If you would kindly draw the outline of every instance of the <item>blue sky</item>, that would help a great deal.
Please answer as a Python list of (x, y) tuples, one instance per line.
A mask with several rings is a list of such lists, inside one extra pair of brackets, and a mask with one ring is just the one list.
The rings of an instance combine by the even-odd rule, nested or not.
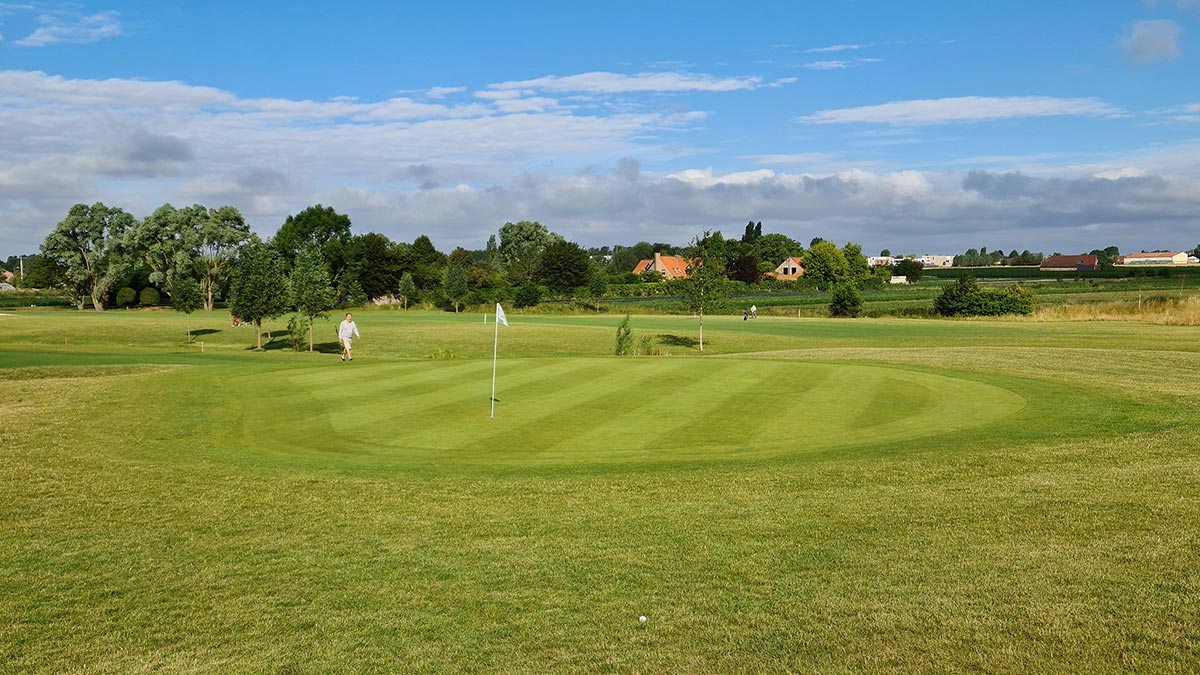
[(101, 200), (143, 216), (162, 202), (238, 206), (258, 232), (269, 236), (288, 214), (319, 201), (351, 215), (356, 231), (380, 231), (401, 241), (427, 232), (440, 248), (479, 247), (506, 220), (535, 219), (587, 246), (653, 240), (682, 243), (708, 227), (737, 234), (750, 218), (806, 242), (814, 236), (913, 253), (949, 253), (980, 246), (1075, 253), (1115, 243), (1124, 250), (1194, 247), (1200, 237), (1200, 0), (1100, 2), (908, 3), (881, 2), (631, 3), (414, 4), (361, 2), (348, 5), (275, 3), (0, 2), (0, 255), (33, 250), (73, 202)]

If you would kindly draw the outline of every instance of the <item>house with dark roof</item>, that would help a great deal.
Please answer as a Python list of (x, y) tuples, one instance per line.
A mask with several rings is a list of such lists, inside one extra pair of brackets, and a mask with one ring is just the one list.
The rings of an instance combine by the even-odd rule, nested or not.
[(657, 271), (666, 279), (689, 278), (691, 263), (687, 259), (677, 256), (665, 256), (655, 251), (654, 258), (640, 261), (632, 272), (639, 275), (648, 271)]
[(1098, 268), (1098, 257), (1092, 253), (1085, 255), (1053, 255), (1045, 258), (1040, 267), (1040, 271), (1057, 271), (1061, 272), (1094, 271)]

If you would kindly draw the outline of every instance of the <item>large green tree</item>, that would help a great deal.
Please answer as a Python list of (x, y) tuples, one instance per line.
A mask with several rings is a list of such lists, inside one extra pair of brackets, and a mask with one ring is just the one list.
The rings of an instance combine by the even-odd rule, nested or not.
[(814, 281), (820, 287), (831, 287), (847, 276), (847, 265), (844, 252), (831, 242), (821, 240), (815, 242), (806, 252), (803, 257), (804, 271), (804, 276)]
[(466, 272), (464, 268), (457, 264), (449, 264), (444, 272), (443, 289), (446, 295), (453, 303), (456, 314), (459, 312), (459, 306), (462, 301), (468, 294), (470, 290)]
[(299, 251), (288, 279), (288, 287), (291, 304), (306, 321), (308, 325), (309, 351), (313, 351), (313, 325), (316, 318), (321, 317), (336, 304), (336, 296), (328, 272), (321, 260), (319, 251), (313, 246)]
[(725, 242), (720, 232), (705, 231), (702, 236), (693, 239), (691, 247), (693, 253), (691, 274), (682, 285), (685, 296), (689, 306), (699, 316), (699, 351), (703, 352), (703, 322), (705, 312), (711, 313), (725, 302), (725, 287), (726, 249)]
[(240, 211), (232, 206), (223, 206), (218, 208), (208, 210), (207, 217), (200, 222), (196, 248), (195, 267), (198, 282), (205, 298), (204, 310), (209, 311), (213, 309), (215, 297), (223, 292), (228, 282), (232, 264), (239, 248), (250, 239), (251, 233)]
[(198, 205), (178, 209), (170, 204), (164, 204), (142, 220), (136, 223), (131, 231), (131, 246), (150, 269), (149, 282), (162, 287), (168, 286), (171, 279), (171, 274), (179, 254), (184, 253), (190, 256), (198, 248), (201, 223), (208, 219), (208, 208)]
[(121, 278), (130, 264), (129, 234), (136, 221), (131, 215), (119, 208), (106, 206), (98, 202), (92, 205), (75, 204), (66, 216), (46, 238), (41, 247), (41, 255), (64, 267), (66, 277), (79, 303), (89, 297), (96, 311), (103, 311), (105, 297), (115, 282)]
[(499, 230), (498, 252), (502, 266), (513, 284), (523, 284), (536, 278), (538, 262), (542, 251), (548, 246), (556, 241), (560, 241), (562, 237), (549, 231), (545, 226), (535, 221), (520, 221), (516, 223), (506, 222)]
[(769, 263), (772, 270), (787, 258), (793, 256), (800, 257), (804, 252), (803, 246), (786, 235), (775, 233), (769, 233), (755, 239), (752, 246), (752, 253), (761, 263)]
[(863, 254), (861, 246), (851, 242), (847, 242), (841, 250), (846, 264), (846, 276), (845, 280), (857, 284), (863, 282), (871, 277), (871, 271), (869, 263), (867, 259)]
[(389, 238), (382, 234), (372, 232), (352, 237), (347, 248), (348, 274), (357, 279), (367, 297), (371, 299), (384, 296), (393, 293), (403, 272), (403, 266), (400, 249)]
[(538, 269), (538, 276), (542, 283), (552, 289), (561, 293), (565, 293), (587, 284), (592, 274), (592, 262), (586, 251), (576, 243), (560, 239), (552, 242), (542, 251)]
[(229, 309), (236, 318), (256, 325), (257, 348), (262, 349), (262, 325), (264, 321), (282, 315), (287, 309), (288, 292), (286, 267), (277, 248), (257, 240), (242, 247), (232, 269), (230, 286)]
[(347, 247), (351, 238), (351, 220), (347, 215), (336, 212), (333, 208), (318, 204), (307, 208), (294, 215), (289, 215), (271, 240), (288, 265), (292, 264), (300, 250), (315, 245), (321, 253), (322, 259), (335, 282), (340, 279), (347, 265)]

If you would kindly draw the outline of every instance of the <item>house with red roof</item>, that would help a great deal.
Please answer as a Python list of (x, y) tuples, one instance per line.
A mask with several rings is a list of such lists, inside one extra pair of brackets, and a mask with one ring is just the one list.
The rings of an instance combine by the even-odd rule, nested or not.
[(648, 271), (657, 271), (666, 279), (687, 279), (690, 273), (691, 262), (684, 258), (677, 256), (664, 255), (655, 251), (654, 258), (640, 261), (632, 272), (638, 275)]
[(786, 280), (795, 280), (803, 276), (805, 270), (801, 259), (797, 257), (788, 257), (776, 267), (774, 271), (767, 274), (777, 279)]
[(1040, 271), (1065, 271), (1069, 272), (1084, 271), (1095, 271), (1098, 267), (1098, 257), (1092, 253), (1087, 255), (1053, 255), (1045, 258), (1040, 267)]

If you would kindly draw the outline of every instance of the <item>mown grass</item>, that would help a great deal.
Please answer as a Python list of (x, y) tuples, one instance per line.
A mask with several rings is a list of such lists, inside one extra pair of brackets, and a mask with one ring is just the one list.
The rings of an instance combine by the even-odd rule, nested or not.
[[(330, 354), (248, 350), (254, 336), (218, 314), (196, 316), (206, 351), (184, 342), (182, 317), (164, 313), (24, 312), (0, 319), (0, 486), (0, 672), (119, 672), (975, 672), (1185, 673), (1200, 670), (1200, 507), (1194, 388), (1188, 376), (1200, 366), (1200, 337), (1189, 327), (1130, 323), (710, 318), (703, 357), (688, 342), (696, 327), (691, 317), (634, 317), (633, 328), (667, 347), (671, 357), (609, 358), (617, 317), (512, 316), (502, 329), (498, 417), (487, 419), (492, 329), (477, 316), (372, 311), (357, 317), (364, 334), (351, 365)], [(424, 359), (441, 348), (457, 358)]]

